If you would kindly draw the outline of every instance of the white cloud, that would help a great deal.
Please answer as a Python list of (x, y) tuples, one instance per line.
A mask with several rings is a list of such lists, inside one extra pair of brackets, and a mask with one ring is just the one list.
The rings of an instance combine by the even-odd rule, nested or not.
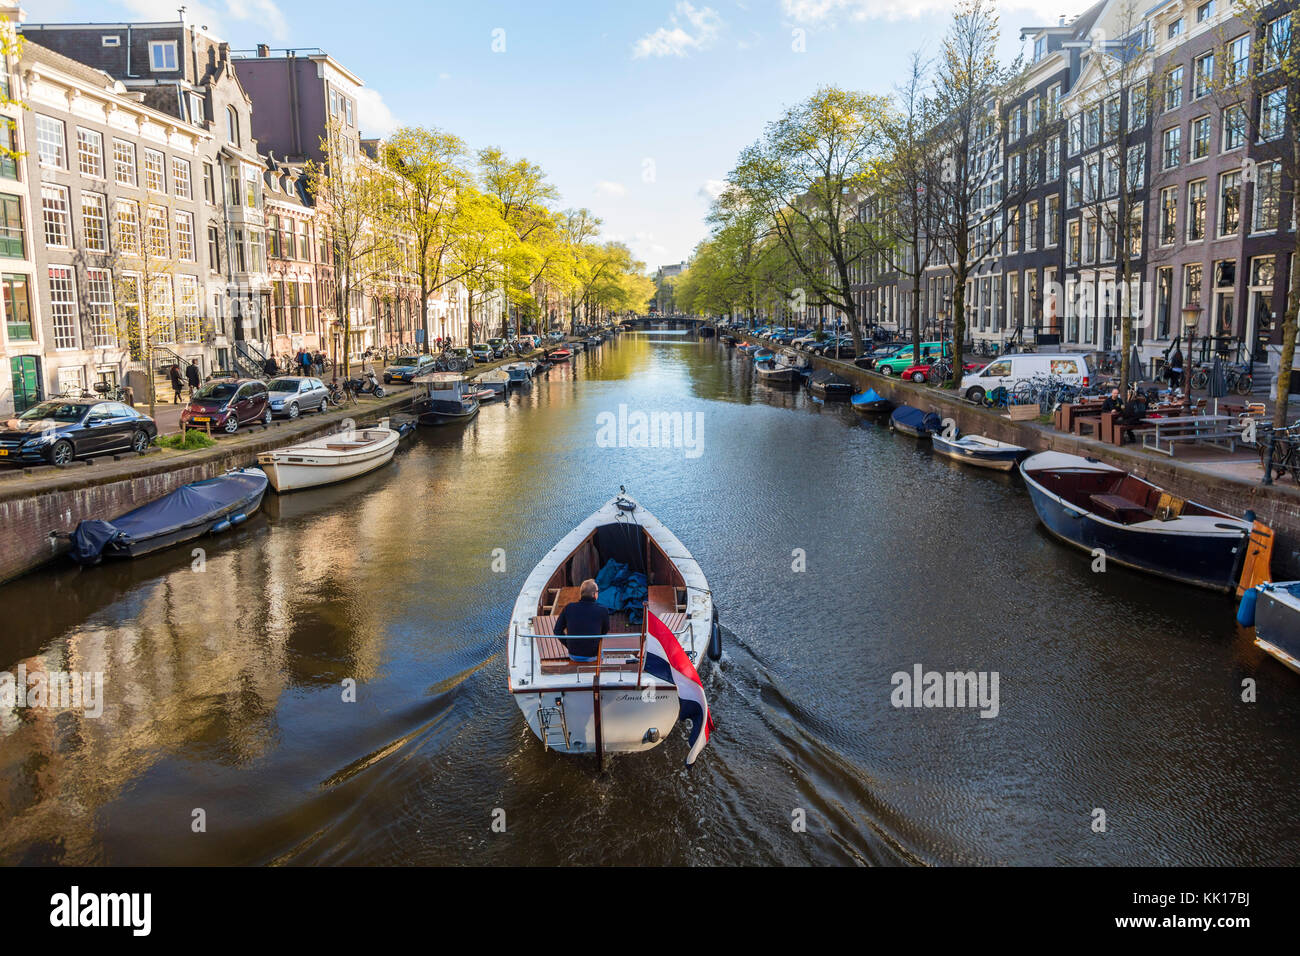
[(663, 27), (640, 38), (633, 47), (633, 58), (676, 56), (683, 57), (690, 53), (708, 49), (714, 42), (722, 25), (722, 17), (711, 7), (696, 8), (689, 2), (683, 1), (676, 4), (675, 11), (669, 18), (669, 26)]
[[(842, 18), (853, 21), (880, 20), (896, 21), (950, 13), (953, 8), (952, 0), (781, 0), (782, 13), (796, 23), (811, 25), (831, 24)], [(1055, 23), (1061, 4), (1047, 0), (1005, 0), (999, 6), (999, 11), (1021, 11), (1038, 16), (1044, 22)]]
[[(229, 27), (234, 24), (247, 25), (266, 31), (267, 38), (279, 42), (287, 42), (290, 33), (286, 17), (273, 0), (215, 0), (211, 3), (186, 2), (185, 20), (192, 25), (206, 27), (209, 34), (224, 39), (230, 39)], [(125, 0), (125, 6), (134, 14), (145, 20), (160, 22), (175, 22), (180, 4), (175, 0)]]
[(610, 181), (601, 181), (596, 184), (595, 191), (598, 195), (605, 197), (622, 197), (626, 195), (627, 191), (626, 187), (621, 183)]
[(727, 185), (726, 181), (717, 179), (708, 179), (699, 189), (698, 194), (700, 197), (710, 201), (719, 197), (725, 190)]
[(367, 137), (385, 137), (399, 127), (398, 120), (384, 101), (381, 94), (373, 88), (362, 87), (357, 92), (360, 130)]

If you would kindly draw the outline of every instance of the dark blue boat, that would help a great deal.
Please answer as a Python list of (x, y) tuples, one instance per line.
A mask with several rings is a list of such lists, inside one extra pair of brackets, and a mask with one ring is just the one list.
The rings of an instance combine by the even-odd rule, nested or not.
[(184, 485), (167, 495), (110, 521), (93, 519), (80, 521), (72, 536), (71, 558), (83, 565), (98, 564), (104, 557), (117, 558), (136, 557), (198, 537), (206, 533), (224, 531), (243, 522), (258, 509), (268, 485), (268, 477), (259, 469), (241, 469), (207, 480)]
[(902, 405), (895, 409), (891, 416), (890, 423), (891, 428), (904, 434), (919, 438), (926, 438), (942, 429), (942, 421), (935, 412), (924, 412), (917, 408), (907, 405)]
[(1253, 524), (1192, 501), (1180, 500), (1145, 480), (1100, 461), (1056, 452), (1043, 452), (1025, 459), (1019, 466), (1039, 518), (1052, 534), (1091, 554), (1102, 548), (1106, 561), (1189, 584), (1221, 591), (1236, 589)]
[(1300, 673), (1300, 581), (1264, 583), (1245, 593), (1238, 619), (1243, 626), (1256, 628), (1255, 644), (1291, 669)]

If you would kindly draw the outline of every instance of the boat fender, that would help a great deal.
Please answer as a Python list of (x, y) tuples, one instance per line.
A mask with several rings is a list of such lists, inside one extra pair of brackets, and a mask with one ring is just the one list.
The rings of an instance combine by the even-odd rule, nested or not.
[(211, 528), (211, 533), (217, 534), (228, 530), (231, 526), (231, 521), (228, 519), (223, 519)]
[(247, 515), (243, 513), (231, 516), (230, 521), (231, 525), (237, 525), (243, 522), (247, 519)]
[(1257, 602), (1261, 587), (1254, 587), (1245, 591), (1242, 597), (1237, 615), (1237, 621), (1242, 627), (1253, 628), (1255, 624)]
[(722, 638), (720, 625), (718, 619), (718, 613), (716, 607), (713, 610), (710, 638), (707, 652), (709, 659), (716, 662), (722, 658)]

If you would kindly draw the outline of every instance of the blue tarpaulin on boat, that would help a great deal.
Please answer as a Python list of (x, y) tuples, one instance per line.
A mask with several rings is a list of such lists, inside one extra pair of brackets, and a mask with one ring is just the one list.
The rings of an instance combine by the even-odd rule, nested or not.
[(230, 473), (207, 480), (184, 485), (167, 495), (110, 521), (90, 520), (81, 521), (73, 534), (71, 555), (78, 563), (91, 564), (98, 562), (105, 548), (113, 541), (142, 541), (208, 520), (214, 520), (241, 501), (265, 491), (268, 477), (260, 471), (249, 470)]
[(912, 406), (903, 405), (896, 408), (892, 414), (892, 419), (897, 423), (919, 431), (937, 432), (942, 428), (942, 421), (935, 412), (925, 412)]
[(633, 571), (626, 565), (612, 559), (606, 562), (594, 579), (599, 589), (598, 602), (612, 612), (623, 610), (629, 610), (629, 621), (639, 622), (641, 609), (648, 596), (646, 576), (642, 573)]
[(865, 392), (859, 393), (854, 395), (851, 400), (855, 404), (872, 404), (880, 402), (884, 400), (883, 396), (879, 395), (874, 389), (868, 388)]

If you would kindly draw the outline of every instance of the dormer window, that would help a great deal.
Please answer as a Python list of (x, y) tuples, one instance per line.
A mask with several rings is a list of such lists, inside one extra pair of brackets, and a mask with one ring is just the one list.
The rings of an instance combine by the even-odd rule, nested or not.
[(152, 72), (172, 72), (178, 70), (177, 59), (177, 44), (173, 41), (154, 41), (149, 43), (150, 63)]

